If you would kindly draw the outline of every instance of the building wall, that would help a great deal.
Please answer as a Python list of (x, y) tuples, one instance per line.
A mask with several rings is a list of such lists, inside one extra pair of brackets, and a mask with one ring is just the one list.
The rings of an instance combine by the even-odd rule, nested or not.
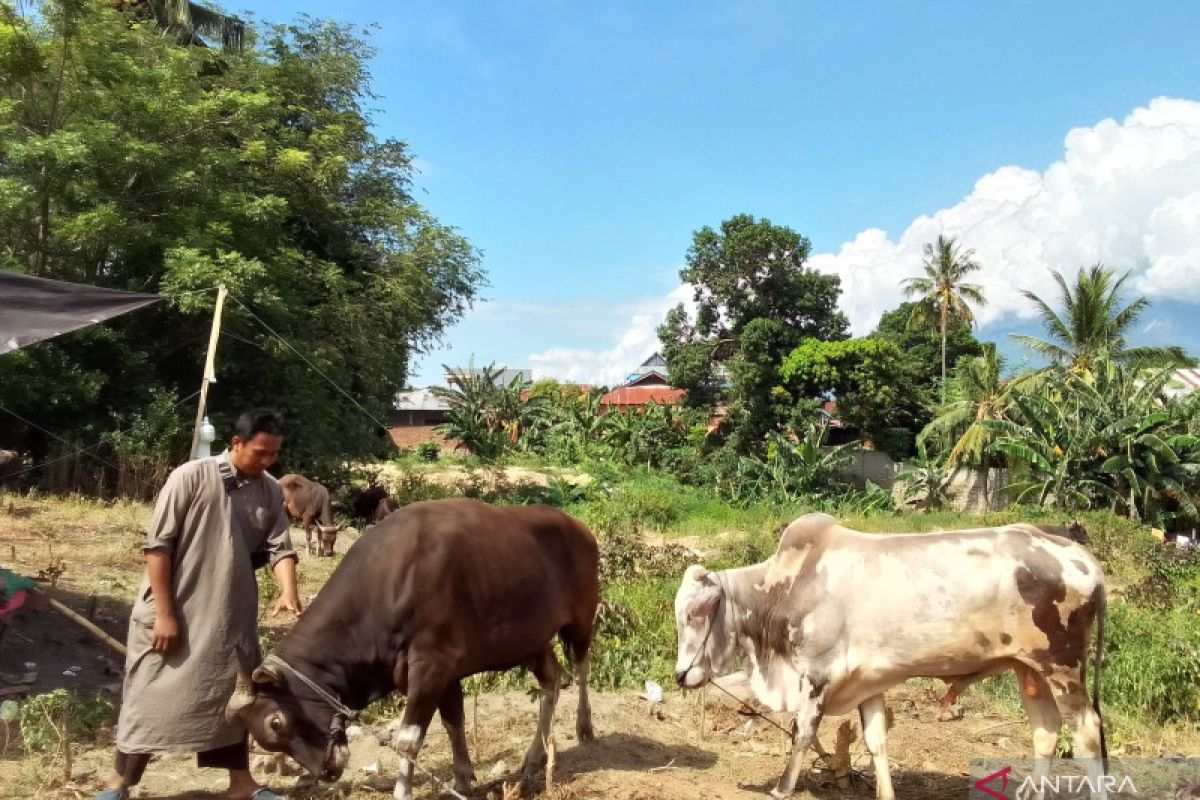
[[(1001, 490), (1011, 482), (1011, 473), (1004, 469), (990, 469), (987, 474), (977, 469), (959, 468), (952, 476), (950, 486), (952, 510), (980, 513), (1005, 507), (1009, 504), (1009, 498)], [(849, 452), (851, 457), (843, 473), (844, 478), (860, 488), (864, 488), (868, 480), (886, 490), (890, 491), (898, 504), (903, 502), (905, 482), (897, 480), (897, 476), (911, 465), (895, 461), (886, 452), (857, 448)]]

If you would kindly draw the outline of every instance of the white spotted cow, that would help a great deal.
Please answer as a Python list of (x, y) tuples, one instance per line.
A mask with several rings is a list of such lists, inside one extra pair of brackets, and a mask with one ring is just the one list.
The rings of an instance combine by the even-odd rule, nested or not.
[[(687, 570), (675, 600), (678, 639), (677, 684), (690, 690), (731, 671), (740, 656), (744, 660), (756, 698), (771, 709), (796, 714), (790, 760), (770, 795), (783, 799), (793, 792), (803, 760), (823, 716), (860, 712), (865, 742), (873, 757), (878, 800), (895, 798), (887, 760), (885, 690), (913, 677), (941, 678), (959, 690), (986, 677), (1014, 670), (1033, 733), (1036, 784), (1048, 776), (1064, 714), (1075, 718), (1074, 756), (1088, 761), (1096, 798), (1102, 798), (1107, 759), (1098, 703), (1106, 593), (1101, 565), (1084, 546), (1026, 524), (926, 534), (877, 535), (851, 531), (826, 514), (807, 514), (786, 527), (775, 554), (761, 564), (716, 572), (694, 565)], [(1091, 705), (1084, 685), (1092, 622), (1097, 622), (1096, 680)]]

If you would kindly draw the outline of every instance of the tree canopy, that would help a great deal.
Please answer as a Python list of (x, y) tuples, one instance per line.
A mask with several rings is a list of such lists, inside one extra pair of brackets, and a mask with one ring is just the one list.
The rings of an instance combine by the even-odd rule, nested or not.
[(741, 213), (722, 222), (719, 231), (707, 226), (695, 231), (680, 278), (693, 286), (696, 309), (694, 320), (682, 304), (671, 310), (658, 332), (672, 385), (687, 390), (690, 404), (711, 404), (718, 393), (726, 394), (731, 406), (730, 419), (735, 421), (740, 450), (758, 442), (782, 411), (772, 402), (771, 389), (779, 384), (778, 369), (783, 357), (807, 338), (835, 340), (846, 338), (849, 323), (836, 304), (841, 291), (839, 276), (820, 273), (806, 266), (810, 242), (792, 229)]
[[(377, 138), (370, 123), (369, 47), (355, 28), (306, 19), (292, 25), (247, 28), (240, 53), (181, 46), (160, 34), (137, 13), (97, 0), (45, 4), (32, 16), (0, 1), (0, 216), (0, 268), (58, 279), (173, 295), (171, 302), (0, 358), (0, 403), (39, 426), (72, 439), (130, 424), (152, 406), (152, 397), (186, 398), (198, 382), (213, 304), (210, 288), (223, 281), (231, 292), (210, 403), (218, 429), (245, 406), (280, 407), (290, 425), (286, 455), (296, 463), (333, 460), (371, 450), (384, 435), (369, 417), (385, 421), (396, 392), (403, 387), (412, 354), (429, 346), (469, 307), (483, 281), (479, 254), (460, 233), (433, 217), (410, 196), (411, 154), (404, 142)], [(46, 451), (47, 436), (10, 418), (0, 421), (3, 444)], [(341, 385), (368, 414), (323, 380), (314, 367)], [(312, 366), (265, 329), (269, 327), (294, 346)]]

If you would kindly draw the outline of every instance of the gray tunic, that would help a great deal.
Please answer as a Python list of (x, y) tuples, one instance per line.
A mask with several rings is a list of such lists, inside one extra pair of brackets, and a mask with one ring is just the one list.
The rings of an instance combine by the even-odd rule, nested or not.
[(218, 464), (229, 459), (227, 453), (186, 463), (173, 471), (159, 495), (142, 549), (166, 552), (172, 556), (174, 600), (181, 638), (166, 657), (152, 650), (155, 604), (147, 574), (143, 578), (131, 615), (127, 641), (126, 673), (117, 733), (117, 748), (126, 753), (169, 751), (199, 752), (238, 743), (246, 732), (225, 720), (224, 708), (234, 689), (238, 669), (251, 670), (260, 660), (257, 632), (257, 586), (251, 556), (263, 563), (294, 556), (281, 491), (273, 476), (237, 480), (237, 489), (226, 489)]

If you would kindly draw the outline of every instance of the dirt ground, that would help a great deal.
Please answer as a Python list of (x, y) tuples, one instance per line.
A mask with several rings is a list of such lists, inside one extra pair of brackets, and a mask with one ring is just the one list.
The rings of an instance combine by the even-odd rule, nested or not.
[[(670, 692), (653, 713), (644, 699), (632, 693), (593, 695), (593, 713), (597, 739), (581, 746), (574, 738), (575, 689), (564, 690), (555, 724), (556, 758), (551, 789), (540, 778), (525, 795), (556, 800), (678, 800), (692, 798), (711, 800), (761, 800), (783, 769), (787, 742), (781, 731), (737, 712), (732, 703), (709, 690), (701, 727), (700, 695)], [(964, 797), (968, 758), (1024, 754), (1029, 742), (1024, 720), (991, 714), (970, 703), (964, 720), (938, 723), (936, 705), (922, 688), (913, 686), (897, 691), (891, 701), (897, 717), (890, 738), (892, 771), (899, 797), (918, 800)], [(478, 704), (478, 728), (468, 721), (468, 735), (480, 785), (469, 797), (501, 800), (505, 783), (518, 784), (520, 762), (535, 725), (536, 706), (525, 693), (481, 695)], [(396, 753), (376, 738), (386, 735), (386, 724), (367, 726), (351, 740), (352, 761), (339, 784), (313, 786), (302, 778), (265, 773), (270, 756), (256, 756), (256, 771), (274, 790), (299, 798), (388, 798), (399, 762)], [(222, 775), (198, 770), (189, 756), (164, 756), (153, 761), (136, 797), (193, 800), (221, 796)], [(5, 797), (88, 798), (109, 765), (111, 749), (98, 748), (76, 754), (73, 783), (66, 786), (34, 786), (30, 780), (16, 780), (4, 793)], [(855, 741), (850, 750), (860, 774), (853, 789), (837, 790), (828, 770), (809, 771), (798, 786), (796, 798), (874, 798), (862, 741)], [(435, 720), (418, 763), (440, 781), (452, 781), (452, 767), (446, 734)], [(422, 800), (452, 797), (425, 775), (417, 775), (416, 796)], [(827, 747), (832, 747), (837, 718), (824, 722), (820, 735)], [(14, 772), (15, 762), (0, 762), (0, 775)], [(786, 715), (771, 715), (776, 722), (787, 725)], [(468, 698), (468, 719), (474, 715)]]
[[(664, 702), (653, 711), (635, 692), (593, 695), (596, 741), (582, 746), (574, 738), (575, 689), (563, 692), (555, 725), (557, 752), (552, 785), (528, 787), (533, 795), (548, 800), (739, 800), (764, 797), (784, 766), (787, 742), (780, 730), (739, 713), (732, 701), (709, 689), (701, 713), (701, 693), (682, 694), (668, 687)], [(150, 509), (143, 505), (0, 497), (0, 564), (31, 576), (56, 564), (62, 568), (55, 595), (121, 641), (141, 570), (139, 529)], [(905, 800), (935, 800), (965, 797), (969, 758), (1028, 755), (1031, 734), (1023, 718), (1001, 709), (976, 689), (963, 696), (964, 718), (940, 723), (936, 701), (941, 683), (913, 681), (888, 694), (895, 719), (888, 743), (897, 795)], [(115, 684), (121, 659), (72, 622), (48, 608), (25, 612), (0, 647), (0, 673), (22, 673), (26, 662), (36, 663), (35, 694), (63, 686), (87, 693)], [(516, 783), (521, 758), (535, 727), (536, 706), (525, 693), (481, 695), (476, 726), (468, 697), (468, 733), (479, 782), (471, 800), (504, 800), (504, 783)], [(0, 798), (91, 798), (113, 757), (108, 732), (94, 745), (74, 754), (71, 781), (63, 782), (61, 757), (28, 755), (21, 746), (0, 736)], [(338, 785), (298, 786), (296, 776), (266, 772), (266, 763), (256, 763), (257, 774), (276, 790), (295, 798), (389, 798), (399, 757), (375, 738), (385, 730), (386, 719), (351, 738), (352, 762)], [(223, 796), (223, 775), (197, 769), (191, 757), (163, 756), (153, 762), (137, 796), (175, 800)], [(1139, 742), (1125, 741), (1127, 751), (1151, 754), (1200, 751), (1200, 741), (1194, 731), (1149, 731)], [(809, 771), (800, 782), (797, 799), (870, 798), (875, 794), (866, 779), (847, 791), (835, 788), (829, 771)], [(452, 778), (446, 733), (435, 720), (418, 764), (443, 782)], [(310, 598), (333, 572), (334, 560), (301, 556), (301, 593)], [(422, 800), (452, 797), (424, 775), (419, 775), (416, 796)], [(264, 613), (260, 622), (269, 641), (282, 635), (290, 621)], [(819, 739), (832, 749), (837, 719), (824, 721)], [(869, 774), (861, 739), (850, 747), (857, 768)], [(337, 550), (344, 552), (358, 535), (348, 530), (339, 537)], [(772, 715), (786, 729), (787, 715)], [(74, 676), (62, 674), (70, 667), (80, 667)], [(299, 546), (304, 532), (292, 529)]]

